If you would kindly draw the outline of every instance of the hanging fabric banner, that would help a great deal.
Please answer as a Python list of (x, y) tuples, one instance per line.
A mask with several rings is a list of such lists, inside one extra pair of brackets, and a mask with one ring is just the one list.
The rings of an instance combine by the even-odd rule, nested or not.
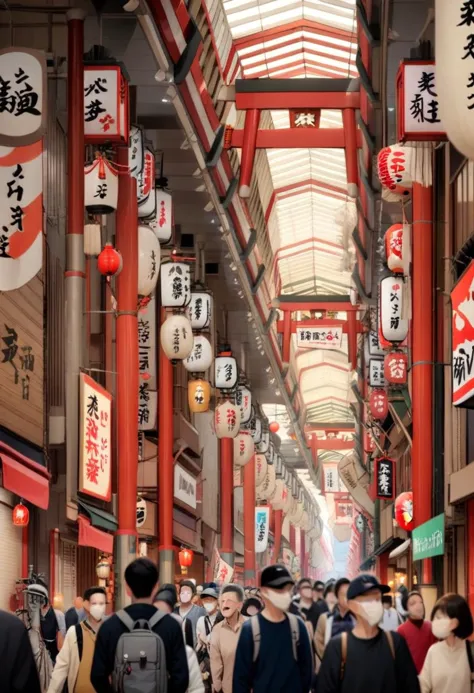
[(268, 544), (269, 524), (269, 508), (265, 506), (255, 507), (255, 553), (263, 553), (267, 548)]
[(216, 556), (215, 565), (214, 580), (219, 586), (225, 584), (232, 582), (234, 570), (221, 556), (217, 548), (216, 549)]

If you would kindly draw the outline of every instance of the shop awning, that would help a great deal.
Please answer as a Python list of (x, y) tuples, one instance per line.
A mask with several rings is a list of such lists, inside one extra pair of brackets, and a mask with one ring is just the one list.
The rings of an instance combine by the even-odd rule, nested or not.
[(402, 544), (404, 543), (403, 540), (398, 537), (390, 537), (373, 552), (360, 566), (360, 570), (367, 570), (375, 561), (377, 557), (388, 552), (392, 552)]
[(90, 520), (82, 515), (78, 515), (79, 536), (78, 543), (81, 546), (85, 546), (94, 548), (105, 553), (112, 554), (113, 552), (113, 535), (96, 528), (92, 526)]
[(411, 539), (408, 539), (405, 541), (392, 551), (389, 555), (389, 559), (391, 559), (398, 558), (402, 556), (409, 550), (411, 543)]
[(8, 452), (3, 451), (9, 446), (0, 444), (0, 459), (2, 463), (3, 479), (3, 484), (4, 488), (45, 511), (48, 507), (49, 503), (49, 483), (50, 475), (47, 469), (36, 462), (25, 457), (9, 447)]
[(88, 504), (81, 500), (77, 500), (78, 504), (79, 512), (86, 516), (92, 526), (93, 527), (108, 531), (114, 532), (117, 530), (118, 524), (116, 518), (111, 514), (103, 510)]

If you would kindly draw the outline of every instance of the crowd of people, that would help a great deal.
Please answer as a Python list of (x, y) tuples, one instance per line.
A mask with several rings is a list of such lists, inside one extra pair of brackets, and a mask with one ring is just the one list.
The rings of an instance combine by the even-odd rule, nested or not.
[(474, 688), (473, 654), (469, 640), (474, 630), (473, 621), (467, 601), (457, 594), (448, 594), (439, 599), (427, 621), (421, 592), (402, 590), (393, 604), (389, 586), (381, 584), (372, 573), (325, 583), (303, 578), (296, 584), (284, 564), (271, 565), (261, 572), (259, 588), (227, 584), (219, 590), (214, 582), (197, 588), (193, 580), (184, 580), (178, 585), (160, 584), (156, 565), (144, 557), (128, 565), (124, 577), (131, 605), (106, 617), (106, 591), (100, 587), (91, 587), (65, 614), (51, 603), (44, 585), (34, 592), (40, 601), (42, 654), (46, 653), (50, 666), (47, 685), (38, 674), (38, 655), (34, 653), (28, 631), (16, 616), (0, 611), (0, 690), (4, 693), (280, 693), (470, 693)]

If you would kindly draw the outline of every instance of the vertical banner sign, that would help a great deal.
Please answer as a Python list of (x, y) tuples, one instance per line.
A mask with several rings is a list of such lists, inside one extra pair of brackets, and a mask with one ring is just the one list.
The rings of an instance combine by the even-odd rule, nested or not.
[(111, 437), (111, 419), (112, 397), (109, 393), (86, 374), (81, 374), (80, 387), (80, 460), (79, 491), (90, 496), (106, 501), (111, 501), (111, 480), (112, 460)]
[(129, 123), (129, 111), (128, 84), (121, 71), (120, 66), (88, 65), (84, 67), (84, 129), (85, 141), (93, 143), (118, 142), (123, 143), (128, 141), (130, 128)]
[(338, 467), (337, 463), (323, 463), (324, 486), (323, 484), (324, 493), (342, 493), (347, 491), (342, 480), (339, 475), (338, 471)]
[(156, 355), (157, 351), (156, 330), (156, 300), (154, 294), (147, 305), (138, 311), (138, 329), (139, 351), (139, 371), (141, 381), (147, 383), (150, 390), (156, 390)]
[(436, 67), (434, 61), (405, 61), (400, 64), (397, 76), (397, 128), (399, 141), (421, 141), (425, 140), (434, 141), (444, 139), (445, 135), (439, 112), (439, 101), (436, 83)]
[(389, 458), (383, 457), (375, 460), (374, 469), (375, 491), (376, 498), (384, 500), (392, 500), (395, 496), (395, 461)]
[(142, 382), (139, 386), (139, 399), (138, 422), (138, 429), (142, 431), (151, 431), (156, 430), (157, 416), (157, 392), (150, 390), (147, 382)]
[(335, 500), (335, 512), (336, 524), (341, 525), (351, 525), (353, 521), (353, 504), (351, 501)]
[(343, 324), (328, 323), (327, 325), (314, 328), (296, 327), (297, 347), (299, 349), (305, 348), (310, 349), (341, 349), (342, 345)]
[(227, 562), (222, 559), (218, 550), (216, 549), (215, 571), (214, 576), (214, 581), (219, 585), (227, 584), (231, 582), (233, 577), (234, 570)]
[(267, 548), (268, 544), (269, 526), (269, 508), (265, 506), (255, 507), (255, 553), (263, 553)]
[(384, 362), (382, 359), (378, 359), (372, 358), (369, 362), (369, 385), (374, 388), (383, 387), (386, 385), (384, 374)]
[(452, 314), (452, 354), (453, 402), (455, 406), (463, 405), (467, 407), (471, 406), (474, 393), (474, 301), (472, 297), (474, 290), (474, 259), (469, 265), (451, 292)]

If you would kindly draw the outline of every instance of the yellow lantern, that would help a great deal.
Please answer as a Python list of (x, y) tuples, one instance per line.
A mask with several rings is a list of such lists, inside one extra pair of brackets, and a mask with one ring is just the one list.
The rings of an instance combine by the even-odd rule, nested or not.
[(189, 407), (192, 413), (202, 413), (208, 411), (211, 393), (211, 390), (209, 382), (201, 379), (188, 381), (188, 401)]

